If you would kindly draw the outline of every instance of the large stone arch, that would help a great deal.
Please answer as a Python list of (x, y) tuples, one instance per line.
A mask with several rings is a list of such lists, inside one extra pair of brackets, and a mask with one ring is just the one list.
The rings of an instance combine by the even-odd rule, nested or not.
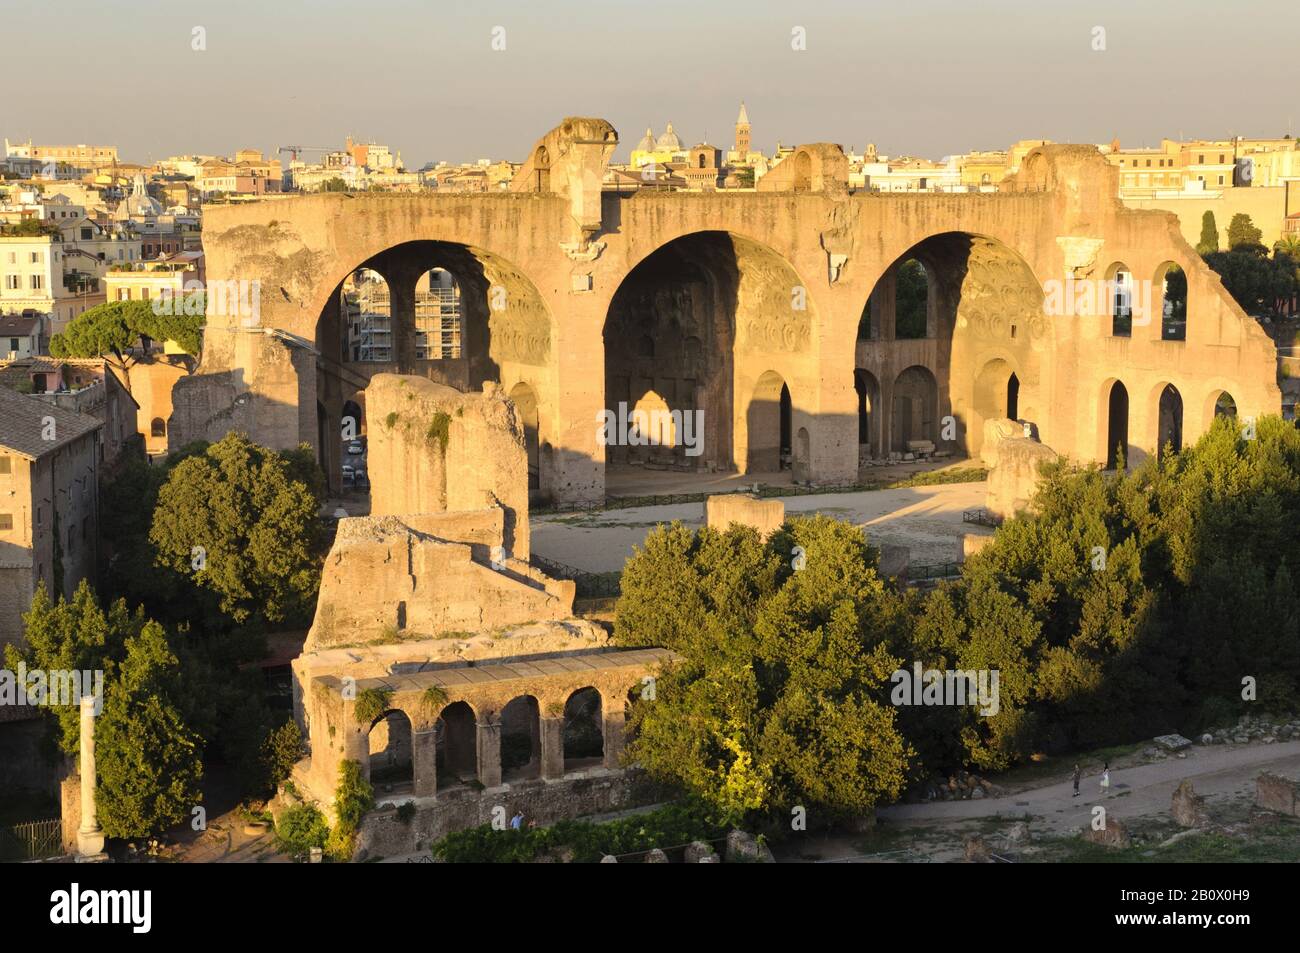
[[(1043, 285), (1022, 255), (1000, 239), (974, 232), (942, 232), (928, 235), (897, 251), (896, 256), (875, 281), (869, 295), (873, 332), (872, 338), (855, 340), (856, 367), (882, 382), (882, 404), (889, 412), (880, 447), (899, 451), (901, 444), (894, 430), (897, 380), (907, 367), (922, 367), (932, 374), (938, 386), (936, 441), (941, 447), (977, 455), (982, 445), (984, 420), (1005, 412), (1005, 388), (1011, 373), (1017, 378), (1017, 415), (1046, 429), (1047, 421), (1039, 418), (1046, 406), (1047, 370), (1053, 344), (1053, 331), (1044, 312)], [(928, 286), (925, 338), (900, 340), (893, 335), (897, 268), (914, 259), (924, 267)], [(1006, 368), (1006, 375), (999, 383), (1004, 397), (994, 401), (988, 381), (989, 368)]]
[[(816, 309), (811, 290), (790, 261), (769, 245), (735, 232), (704, 230), (677, 235), (630, 263), (611, 298), (604, 327), (606, 410), (618, 415), (621, 406), (629, 411), (650, 391), (665, 401), (669, 410), (704, 415), (700, 453), (692, 458), (682, 447), (673, 454), (658, 453), (659, 464), (685, 469), (744, 470), (749, 466), (749, 408), (763, 375), (774, 371), (789, 385), (791, 394), (816, 394), (819, 373), (816, 334)], [(656, 458), (628, 447), (605, 447), (605, 462), (618, 467)], [(796, 413), (810, 413), (813, 408), (805, 403)]]
[[(313, 345), (319, 353), (316, 380), (317, 392), (332, 421), (341, 417), (343, 402), (353, 398), (376, 372), (415, 373), (464, 391), (480, 389), (488, 380), (506, 386), (526, 379), (536, 401), (537, 431), (552, 432), (557, 411), (556, 386), (553, 364), (554, 318), (540, 290), (520, 268), (499, 254), (464, 243), (415, 238), (386, 248), (355, 264), (351, 262), (322, 304)], [(339, 346), (346, 338), (347, 305), (342, 292), (350, 276), (363, 269), (377, 272), (386, 282), (391, 302), (392, 360), (355, 361)], [(416, 344), (416, 287), (434, 268), (448, 271), (456, 282), (460, 315), (460, 356), (452, 359), (421, 359)], [(326, 431), (331, 444), (323, 455), (333, 485), (341, 455), (334, 427)], [(536, 455), (538, 488), (550, 485), (549, 456)]]

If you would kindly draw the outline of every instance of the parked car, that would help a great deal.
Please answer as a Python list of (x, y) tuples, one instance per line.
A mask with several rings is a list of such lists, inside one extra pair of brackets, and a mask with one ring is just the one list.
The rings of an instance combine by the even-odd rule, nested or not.
[(353, 485), (355, 481), (355, 471), (353, 467), (345, 464), (341, 467), (342, 478), (344, 485), (347, 486)]
[(365, 451), (364, 444), (359, 440), (355, 439), (350, 441), (347, 446), (347, 453), (350, 455), (362, 455)]

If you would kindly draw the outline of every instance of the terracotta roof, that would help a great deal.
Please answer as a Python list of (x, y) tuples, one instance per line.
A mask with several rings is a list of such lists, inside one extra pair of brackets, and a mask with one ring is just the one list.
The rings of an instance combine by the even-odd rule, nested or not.
[[(0, 386), (0, 446), (29, 459), (34, 460), (52, 452), (101, 427), (102, 423), (93, 417), (60, 408)], [(44, 439), (48, 418), (53, 419), (55, 439)]]
[(0, 317), (0, 335), (6, 336), (17, 335), (30, 335), (39, 325), (40, 321), (39, 317), (8, 314)]

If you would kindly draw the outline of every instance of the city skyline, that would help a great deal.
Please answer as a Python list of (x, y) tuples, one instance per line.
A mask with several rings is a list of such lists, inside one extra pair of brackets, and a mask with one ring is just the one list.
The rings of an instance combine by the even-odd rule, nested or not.
[[(367, 14), (368, 34), (360, 32), (339, 3), (314, 4), (305, 22), (291, 3), (268, 10), (237, 0), (220, 10), (195, 12), (145, 1), (150, 17), (126, 24), (100, 5), (74, 0), (55, 10), (24, 8), (9, 15), (16, 34), (57, 29), (58, 17), (75, 11), (86, 28), (66, 38), (67, 57), (100, 57), (104, 48), (145, 47), (150, 55), (116, 61), (94, 80), (111, 101), (153, 87), (161, 95), (174, 86), (187, 121), (171, 109), (136, 110), (128, 123), (113, 109), (79, 115), (44, 107), (68, 100), (84, 72), (49, 69), (49, 57), (19, 46), (10, 59), (16, 73), (41, 67), (42, 82), (24, 92), (24, 108), (0, 119), (3, 134), (14, 141), (112, 142), (126, 161), (149, 162), (177, 153), (224, 154), (250, 145), (273, 156), (280, 145), (336, 145), (346, 136), (391, 143), (411, 169), (436, 161), (524, 160), (537, 129), (574, 114), (611, 120), (622, 140), (615, 161), (624, 161), (648, 124), (658, 134), (670, 120), (685, 144), (730, 145), (739, 102), (748, 105), (756, 149), (818, 141), (935, 159), (965, 151), (1001, 149), (1020, 139), (1155, 146), (1164, 138), (1294, 135), (1294, 97), (1287, 65), (1287, 28), (1259, 34), (1245, 18), (1216, 18), (1212, 30), (1193, 13), (1210, 5), (1158, 3), (1138, 12), (1107, 1), (1075, 14), (997, 3), (1018, 25), (941, 0), (919, 4), (878, 23), (864, 10), (785, 12), (772, 3), (755, 3), (741, 22), (675, 2), (656, 6), (653, 20), (636, 22), (637, 43), (630, 49), (601, 27), (603, 7), (569, 3), (570, 17), (552, 18), (510, 2), (487, 8), (460, 6), (437, 14), (412, 1)], [(1218, 80), (1220, 44), (1250, 49), (1250, 78)], [(1280, 2), (1259, 13), (1300, 24), (1300, 13)], [(246, 14), (256, 11), (261, 28), (249, 32)], [(437, 36), (432, 60), (420, 39)], [(1163, 45), (1152, 52), (1151, 31), (1159, 32)], [(807, 49), (793, 50), (801, 26)]]

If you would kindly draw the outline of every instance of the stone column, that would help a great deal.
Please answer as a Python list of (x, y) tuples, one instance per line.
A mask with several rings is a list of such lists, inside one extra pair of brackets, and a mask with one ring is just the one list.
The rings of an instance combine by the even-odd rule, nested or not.
[(614, 769), (621, 767), (620, 759), (625, 743), (625, 710), (616, 698), (614, 705), (603, 699), (603, 726), (604, 767)]
[(558, 779), (564, 775), (563, 718), (554, 718), (542, 717), (540, 721), (541, 731), (541, 778), (546, 779)]
[(476, 723), (477, 778), (486, 789), (500, 786), (502, 782), (501, 759), (501, 725), (499, 721), (494, 723), (480, 722)]
[(430, 724), (413, 731), (413, 758), (414, 792), (416, 797), (435, 797), (437, 788), (436, 759), (436, 734), (434, 725)]
[(80, 704), (80, 748), (81, 822), (77, 835), (78, 853), (84, 857), (94, 857), (102, 854), (105, 840), (104, 834), (98, 822), (95, 794), (96, 788), (96, 773), (94, 743), (94, 722), (97, 699), (93, 696), (82, 696)]

